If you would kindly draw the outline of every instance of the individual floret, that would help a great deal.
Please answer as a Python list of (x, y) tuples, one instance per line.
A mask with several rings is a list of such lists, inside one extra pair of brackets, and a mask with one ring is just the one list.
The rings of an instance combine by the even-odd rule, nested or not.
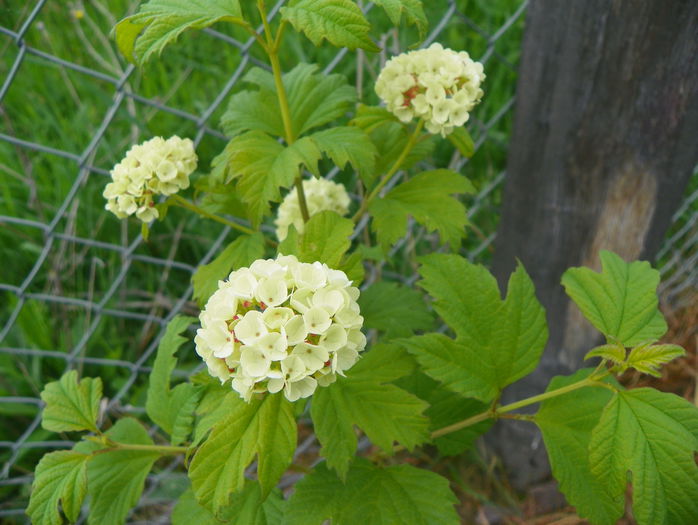
[(480, 100), (483, 94), (480, 86), (485, 77), (482, 64), (471, 59), (467, 52), (458, 52), (443, 48), (439, 43), (433, 43), (429, 48), (401, 54), (390, 59), (381, 72), (376, 82), (375, 89), (380, 98), (387, 104), (387, 109), (404, 122), (408, 122), (414, 118), (424, 119), (426, 128), (429, 132), (445, 136), (453, 131), (454, 127), (462, 126), (469, 118), (469, 113)]
[(134, 214), (137, 218), (146, 223), (158, 218), (158, 213), (154, 200), (157, 195), (171, 195), (189, 186), (189, 176), (197, 166), (197, 158), (192, 140), (173, 136), (166, 140), (161, 137), (155, 137), (139, 145), (134, 145), (126, 154), (125, 158), (110, 171), (112, 181), (106, 185), (103, 195), (107, 200), (105, 208), (121, 219)]
[[(329, 180), (313, 178), (302, 181), (308, 212), (310, 216), (325, 210), (334, 211), (341, 215), (345, 215), (349, 211), (350, 199), (344, 186)], [(275, 221), (277, 238), (282, 241), (287, 237), (289, 225), (293, 224), (299, 233), (303, 233), (305, 224), (302, 216), (296, 187), (294, 187), (286, 196), (279, 206), (277, 216)]]
[(195, 338), (196, 350), (206, 363), (210, 374), (224, 383), (230, 380), (232, 388), (248, 402), (255, 393), (283, 391), (286, 398), (292, 401), (312, 395), (318, 385), (327, 386), (354, 364), (365, 347), (366, 339), (360, 330), (363, 322), (357, 302), (360, 290), (352, 285), (344, 272), (332, 269), (321, 263), (300, 263), (295, 256), (280, 256), (275, 259), (257, 260), (250, 266), (233, 271), (225, 281), (219, 281), (217, 290), (209, 299), (200, 316), (201, 326)]

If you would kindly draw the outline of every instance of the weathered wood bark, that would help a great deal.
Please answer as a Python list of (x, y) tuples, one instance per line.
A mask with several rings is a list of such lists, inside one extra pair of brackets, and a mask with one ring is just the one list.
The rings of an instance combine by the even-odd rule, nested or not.
[[(518, 82), (514, 130), (509, 151), (507, 184), (504, 191), (502, 220), (496, 242), (493, 269), (503, 286), (518, 256), (536, 283), (538, 297), (546, 308), (551, 335), (540, 370), (504, 393), (505, 402), (542, 392), (551, 376), (583, 367), (582, 355), (598, 341), (596, 332), (569, 303), (559, 282), (562, 273), (570, 266), (586, 265), (597, 268), (600, 249), (611, 249), (627, 259), (651, 259), (657, 251), (698, 158), (698, 3), (694, 0), (532, 0), (528, 11)], [(544, 477), (549, 471), (542, 441), (534, 426), (504, 422), (496, 430), (499, 451), (519, 487)]]

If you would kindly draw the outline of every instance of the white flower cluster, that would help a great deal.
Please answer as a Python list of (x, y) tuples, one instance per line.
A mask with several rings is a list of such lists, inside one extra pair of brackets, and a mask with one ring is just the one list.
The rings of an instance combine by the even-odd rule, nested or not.
[(367, 341), (360, 329), (363, 322), (357, 302), (360, 290), (352, 286), (345, 273), (320, 263), (300, 263), (295, 256), (278, 256), (277, 259), (257, 260), (249, 267), (233, 271), (226, 281), (219, 281), (217, 290), (210, 298), (200, 316), (201, 326), (195, 338), (196, 351), (205, 360), (210, 374), (224, 382), (231, 378), (232, 388), (248, 401), (254, 393), (283, 391), (286, 398), (292, 401), (312, 395), (318, 385), (327, 386), (356, 362)]
[(482, 64), (472, 60), (467, 52), (458, 52), (443, 48), (439, 43), (434, 43), (429, 48), (401, 54), (389, 60), (381, 72), (376, 82), (375, 89), (380, 98), (387, 104), (387, 109), (404, 122), (408, 122), (415, 117), (424, 119), (427, 130), (433, 134), (440, 133), (443, 137), (452, 132), (454, 127), (461, 126), (469, 119), (469, 113), (480, 100), (483, 94), (480, 84), (485, 78)]
[[(325, 210), (335, 211), (341, 215), (345, 215), (349, 211), (350, 199), (344, 186), (329, 180), (313, 178), (302, 181), (308, 212), (310, 216)], [(277, 217), (275, 221), (277, 238), (282, 241), (287, 237), (289, 227), (292, 223), (300, 234), (304, 231), (304, 223), (301, 212), (296, 188), (294, 187), (286, 196), (279, 206)]]
[(103, 195), (108, 201), (105, 208), (121, 219), (134, 214), (143, 222), (149, 222), (159, 217), (153, 198), (157, 195), (171, 195), (189, 186), (189, 176), (197, 166), (197, 158), (192, 140), (173, 136), (166, 140), (161, 137), (155, 137), (139, 145), (134, 145), (127, 153), (124, 159), (111, 170), (112, 181), (106, 185)]

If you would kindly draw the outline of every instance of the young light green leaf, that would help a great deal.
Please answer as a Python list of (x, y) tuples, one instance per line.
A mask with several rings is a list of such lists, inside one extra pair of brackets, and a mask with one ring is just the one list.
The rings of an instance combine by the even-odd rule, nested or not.
[(210, 263), (200, 266), (192, 276), (193, 291), (193, 297), (200, 307), (204, 306), (210, 297), (217, 289), (219, 280), (223, 280), (227, 278), (231, 271), (249, 265), (256, 260), (262, 258), (264, 254), (264, 237), (260, 232), (250, 235), (240, 235), (233, 241)]
[(643, 342), (657, 340), (666, 332), (667, 325), (658, 307), (656, 289), (660, 279), (659, 272), (651, 268), (648, 262), (637, 262), (627, 263), (614, 253), (603, 250), (600, 255), (602, 263), (602, 273), (597, 273), (587, 268), (572, 268), (566, 271), (562, 278), (562, 282), (568, 295), (572, 298), (587, 319), (610, 340), (619, 342), (625, 346), (634, 346)]
[[(355, 88), (347, 83), (347, 78), (339, 74), (328, 75), (318, 72), (318, 65), (301, 63), (283, 76), (283, 83), (286, 91), (294, 138), (311, 129), (328, 123), (345, 115), (355, 103), (357, 95)], [(233, 136), (247, 130), (259, 130), (280, 137), (286, 137), (273, 76), (270, 72), (254, 67), (243, 79), (254, 84), (260, 89), (256, 92), (247, 91), (232, 96), (226, 112), (222, 118), (221, 124), (227, 135)]]
[(345, 483), (322, 463), (296, 485), (295, 491), (287, 507), (286, 518), (288, 525), (319, 525), (329, 518), (333, 525), (442, 525), (459, 524), (460, 520), (454, 507), (458, 500), (450, 490), (448, 480), (432, 472), (407, 465), (399, 465), (382, 468), (375, 466), (365, 459), (357, 458), (348, 472)]
[[(142, 450), (116, 450), (95, 455), (90, 459), (87, 470), (88, 488), (90, 499), (90, 508), (88, 518), (88, 525), (120, 525), (125, 522), (129, 511), (139, 500), (145, 484), (145, 480), (154, 462), (161, 456), (158, 452)], [(116, 442), (139, 445), (154, 445), (152, 440), (143, 426), (134, 418), (125, 418), (120, 420), (105, 434)], [(74, 449), (79, 452), (90, 453), (105, 447), (92, 442), (80, 442)]]
[(230, 508), (232, 512), (226, 516), (227, 521), (232, 525), (275, 525), (283, 523), (283, 517), (286, 503), (280, 490), (276, 489), (272, 490), (265, 498), (258, 483), (247, 480), (242, 491), (232, 495)]
[(318, 66), (314, 64), (299, 64), (284, 76), (294, 135), (299, 136), (313, 128), (326, 124), (344, 116), (356, 103), (357, 95), (356, 90), (353, 86), (349, 85), (346, 77), (339, 74), (326, 74), (318, 72)]
[(149, 379), (146, 404), (147, 415), (164, 430), (171, 435), (171, 444), (176, 445), (184, 442), (191, 432), (194, 420), (194, 413), (200, 396), (199, 392), (192, 383), (182, 383), (171, 390), (170, 385), (170, 377), (176, 365), (177, 360), (174, 355), (181, 345), (188, 340), (180, 335), (191, 324), (197, 321), (197, 318), (177, 316), (168, 325), (166, 331), (159, 344), (155, 361)]
[(380, 50), (369, 37), (370, 25), (357, 5), (352, 0), (299, 0), (290, 6), (280, 9), (283, 19), (289, 21), (297, 31), (302, 32), (312, 41), (315, 46), (319, 46), (324, 38), (337, 47), (347, 47), (351, 49), (361, 48), (375, 53)]
[(311, 262), (319, 261), (325, 263), (332, 268), (339, 268), (342, 258), (351, 244), (349, 238), (353, 231), (353, 224), (351, 220), (344, 218), (332, 211), (323, 211), (312, 216), (305, 226), (305, 231), (299, 242), (300, 253), (298, 258), (303, 262)]
[(155, 54), (160, 54), (165, 47), (176, 40), (182, 32), (188, 29), (202, 29), (221, 21), (227, 21), (236, 24), (244, 24), (238, 0), (150, 0), (141, 6), (138, 12), (117, 23), (114, 29), (118, 47), (127, 60), (142, 66)]
[(611, 361), (617, 364), (625, 361), (626, 357), (626, 351), (625, 347), (616, 343), (611, 344), (607, 344), (596, 347), (591, 350), (585, 355), (584, 360), (586, 360), (597, 357)]
[[(484, 412), (488, 410), (488, 405), (479, 401), (462, 397), (444, 388), (437, 382), (417, 370), (411, 375), (396, 382), (397, 385), (427, 402), (430, 406), (425, 413), (430, 421), (430, 431), (435, 431)], [(434, 444), (441, 455), (446, 456), (458, 455), (471, 448), (478, 437), (487, 432), (495, 420), (489, 419), (454, 432), (449, 433), (434, 439)]]
[[(589, 386), (544, 401), (534, 420), (540, 427), (551, 464), (553, 474), (569, 503), (575, 506), (578, 514), (597, 525), (613, 525), (621, 517), (616, 504), (606, 491), (604, 486), (591, 471), (589, 456), (589, 445), (592, 431), (598, 422), (603, 409), (613, 394), (608, 389)], [(570, 376), (553, 378), (546, 391), (552, 391), (580, 381), (588, 377), (594, 369), (583, 369)]]
[(310, 410), (316, 434), (322, 446), (320, 453), (327, 459), (327, 463), (343, 477), (356, 450), (357, 439), (353, 428), (354, 424), (364, 431), (371, 441), (388, 453), (392, 453), (394, 443), (399, 442), (409, 449), (429, 439), (428, 428), (429, 422), (422, 414), (427, 407), (426, 403), (394, 385), (387, 383), (411, 372), (414, 366), (413, 361), (396, 347), (380, 345), (367, 352), (357, 364), (348, 371), (346, 377), (339, 377), (336, 382), (326, 388), (318, 389), (314, 395)]
[(659, 370), (661, 366), (673, 360), (686, 354), (685, 350), (681, 346), (670, 344), (659, 344), (655, 345), (647, 344), (642, 344), (632, 349), (628, 358), (627, 365), (643, 373), (657, 377), (661, 377)]
[(74, 523), (78, 519), (81, 507), (87, 491), (87, 463), (91, 456), (77, 452), (64, 450), (46, 454), (37, 465), (29, 505), (26, 511), (35, 525), (60, 525), (64, 522), (59, 512), (59, 502), (68, 520)]
[(352, 281), (353, 285), (359, 287), (364, 278), (364, 269), (362, 252), (356, 251), (344, 257), (339, 269), (345, 272), (349, 280)]
[(392, 123), (399, 124), (399, 121), (395, 115), (382, 106), (368, 106), (360, 103), (357, 108), (355, 117), (350, 121), (349, 125), (358, 127), (367, 133), (371, 133), (375, 129), (388, 123)]
[(648, 388), (617, 392), (604, 409), (600, 419), (593, 431), (589, 447), (590, 470), (614, 503), (614, 516), (620, 516), (624, 508), (628, 472), (632, 473), (633, 499), (633, 516), (640, 525), (686, 525), (698, 523), (698, 467), (694, 458), (698, 449), (698, 408), (680, 397)]
[(395, 283), (384, 281), (380, 281), (371, 285), (361, 293), (358, 301), (364, 321), (364, 328), (375, 329), (385, 332), (383, 338), (408, 337), (418, 330), (428, 330), (433, 327), (434, 321), (432, 313), (428, 310), (421, 294), (415, 290)]
[(340, 168), (344, 168), (347, 163), (351, 164), (356, 172), (365, 176), (373, 173), (378, 152), (367, 134), (357, 127), (339, 126), (318, 132), (310, 136), (319, 148), (324, 153)]
[(466, 128), (462, 127), (456, 127), (447, 137), (452, 144), (453, 144), (463, 157), (470, 158), (474, 153), (475, 147), (472, 138)]
[(386, 249), (395, 242), (407, 234), (407, 216), (412, 216), (419, 223), (426, 227), (428, 231), (438, 231), (442, 243), (448, 242), (454, 250), (459, 246), (461, 238), (465, 235), (465, 227), (468, 222), (465, 208), (458, 199), (450, 195), (473, 192), (474, 188), (468, 179), (457, 173), (446, 169), (440, 169), (421, 173), (406, 182), (399, 185), (386, 194), (383, 198), (376, 199), (371, 203), (369, 210), (373, 217), (372, 229), (376, 232), (379, 243)]
[[(359, 105), (355, 118), (348, 125), (358, 127), (368, 133), (376, 149), (380, 154), (377, 158), (376, 166), (374, 171), (360, 174), (364, 183), (370, 188), (379, 174), (386, 173), (400, 156), (409, 138), (408, 130), (405, 125), (398, 121), (396, 117), (382, 107)], [(435, 145), (435, 139), (430, 135), (423, 135), (402, 163), (402, 168), (407, 169), (431, 154)]]
[(98, 431), (96, 424), (99, 413), (99, 402), (102, 395), (102, 383), (100, 378), (83, 378), (78, 384), (77, 371), (73, 370), (64, 374), (59, 380), (47, 384), (41, 394), (41, 398), (46, 404), (42, 416), (42, 427), (48, 430), (56, 432), (85, 430)]
[(279, 137), (284, 137), (285, 131), (278, 100), (275, 92), (264, 89), (256, 91), (242, 91), (231, 96), (226, 111), (221, 118), (221, 127), (226, 135), (231, 138), (245, 131), (256, 130)]
[(416, 26), (419, 32), (420, 41), (424, 40), (428, 26), (428, 21), (423, 9), (421, 0), (374, 0), (374, 3), (382, 7), (388, 15), (392, 23), (396, 26), (400, 24), (401, 15), (404, 13), (407, 23)]
[(244, 470), (258, 454), (258, 476), (264, 498), (270, 492), (292, 460), (297, 440), (297, 433), (292, 404), (281, 395), (268, 395), (262, 399), (253, 399), (249, 404), (238, 397), (226, 397), (227, 415), (215, 425), (209, 437), (199, 448), (190, 464), (189, 475), (198, 501), (218, 516), (230, 502), (230, 495), (243, 489), (245, 480)]
[(520, 263), (509, 279), (506, 299), (501, 301), (496, 280), (483, 266), (475, 265), (456, 255), (434, 254), (422, 258), (420, 272), (423, 278), (420, 284), (435, 298), (434, 307), (437, 312), (456, 333), (457, 339), (453, 340), (441, 334), (430, 334), (400, 341), (416, 356), (426, 374), (465, 397), (471, 397), (487, 403), (493, 400), (503, 388), (528, 374), (536, 367), (546, 343), (548, 333), (544, 309), (536, 299), (533, 284)]
[(171, 520), (172, 525), (221, 525), (222, 521), (218, 519), (208, 510), (199, 504), (194, 495), (193, 491), (190, 487), (180, 496), (172, 511)]
[(172, 520), (172, 525), (220, 525), (224, 523), (230, 525), (275, 525), (283, 522), (283, 511), (286, 502), (278, 489), (273, 490), (266, 499), (262, 499), (260, 487), (257, 483), (247, 480), (242, 491), (232, 495), (230, 506), (223, 511), (223, 520), (218, 519), (208, 510), (198, 503), (191, 488), (184, 492), (173, 509)]
[(222, 386), (219, 381), (214, 379), (215, 383), (204, 385), (196, 385), (201, 391), (201, 398), (195, 412), (196, 417), (192, 445), (197, 446), (203, 441), (213, 427), (219, 423), (227, 414), (229, 405), (237, 403), (235, 399), (240, 397), (238, 393)]
[(221, 154), (214, 159), (212, 177), (225, 183), (237, 177), (236, 191), (248, 206), (251, 220), (256, 227), (263, 217), (270, 213), (270, 202), (277, 202), (281, 200), (280, 187), (290, 187), (300, 172), (300, 166), (304, 165), (313, 173), (317, 173), (317, 164), (322, 155), (316, 144), (308, 137), (301, 138), (287, 148), (265, 133), (258, 131), (250, 131), (232, 139)]
[(288, 231), (287, 236), (284, 240), (279, 243), (278, 248), (278, 253), (285, 255), (292, 255), (299, 256), (300, 252), (299, 244), (300, 240), (300, 237), (294, 225), (290, 224)]

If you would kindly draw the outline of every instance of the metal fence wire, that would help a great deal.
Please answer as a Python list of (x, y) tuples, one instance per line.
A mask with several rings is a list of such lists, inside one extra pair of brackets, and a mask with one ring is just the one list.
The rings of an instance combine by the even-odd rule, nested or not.
[[(56, 435), (41, 429), (41, 388), (71, 368), (103, 379), (106, 399), (101, 410), (103, 418), (142, 413), (146, 380), (164, 326), (178, 313), (196, 314), (190, 281), (197, 265), (210, 261), (233, 236), (229, 230), (174, 211), (165, 223), (155, 225), (149, 243), (144, 242), (137, 224), (118, 220), (106, 211), (101, 193), (111, 168), (131, 145), (156, 135), (192, 136), (204, 165), (226, 142), (217, 124), (230, 94), (240, 89), (245, 73), (253, 67), (266, 67), (252, 49), (253, 39), (240, 39), (218, 27), (185, 36), (181, 44), (167, 49), (162, 60), (140, 72), (120, 58), (107, 34), (116, 20), (136, 7), (137, 2), (96, 0), (74, 2), (6, 0), (0, 3), (0, 324), (0, 520), (23, 522), (33, 467), (44, 452), (72, 446), (74, 435)], [(496, 83), (469, 124), (478, 151), (471, 161), (454, 154), (448, 166), (478, 180), (479, 193), (468, 200), (469, 218), (479, 226), (462, 250), (470, 259), (487, 262), (494, 237), (514, 95), (515, 75), (526, 0), (479, 1), (465, 2), (443, 0), (430, 7), (430, 32), (423, 46), (437, 40), (454, 49), (470, 49)], [(695, 288), (698, 251), (698, 189), (694, 188), (675, 217), (675, 224), (660, 253), (663, 296), (674, 301)], [(131, 514), (131, 522), (167, 523), (172, 501), (181, 490), (184, 476), (176, 460), (149, 477), (143, 497)], [(360, 92), (371, 83), (387, 55), (401, 50), (399, 33), (388, 29), (382, 41), (390, 53), (370, 58), (324, 47), (316, 57), (327, 72), (342, 72), (355, 79)], [(417, 242), (430, 242), (419, 229), (414, 228), (393, 250), (400, 251)], [(198, 366), (192, 358), (176, 372), (184, 377)], [(377, 266), (367, 274), (369, 283), (380, 272), (392, 276), (388, 268)], [(364, 1), (363, 8), (372, 16), (373, 5)], [(301, 449), (312, 446), (312, 437), (301, 444)], [(277, 2), (270, 14), (276, 15), (282, 2)], [(401, 278), (412, 285), (415, 277)]]

